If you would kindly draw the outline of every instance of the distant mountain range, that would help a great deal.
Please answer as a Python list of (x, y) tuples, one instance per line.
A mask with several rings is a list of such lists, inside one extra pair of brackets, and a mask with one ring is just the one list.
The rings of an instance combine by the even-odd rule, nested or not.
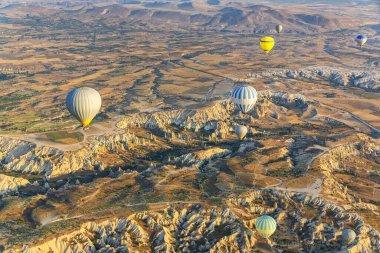
[(255, 4), (251, 4), (247, 1), (233, 2), (222, 2), (218, 0), (170, 1), (156, 1), (122, 0), (113, 1), (101, 0), (93, 0), (91, 1), (48, 1), (31, 4), (28, 8), (24, 7), (28, 4), (21, 4), (15, 3), (3, 5), (0, 9), (0, 13), (5, 13), (13, 9), (19, 11), (23, 8), (32, 15), (37, 15), (32, 11), (34, 6), (38, 8), (38, 13), (41, 13), (41, 8), (46, 8), (46, 11), (53, 11), (59, 13), (69, 13), (73, 18), (82, 20), (87, 18), (94, 19), (102, 19), (109, 20), (122, 18), (126, 22), (139, 21), (159, 26), (168, 23), (174, 23), (184, 27), (188, 27), (193, 29), (223, 31), (263, 33), (274, 32), (274, 28), (276, 24), (283, 24), (285, 33), (309, 33), (336, 30), (352, 27), (356, 20), (342, 19), (341, 15), (334, 15), (330, 13), (321, 13), (319, 11), (304, 13), (302, 9), (298, 10), (290, 7), (289, 10), (280, 9), (280, 7)]

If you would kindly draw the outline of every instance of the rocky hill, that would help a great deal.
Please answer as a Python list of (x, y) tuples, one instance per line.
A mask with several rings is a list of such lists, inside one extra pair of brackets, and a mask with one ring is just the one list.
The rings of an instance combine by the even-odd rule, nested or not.
[(367, 72), (353, 71), (349, 72), (344, 69), (337, 69), (326, 67), (309, 67), (309, 68), (297, 70), (280, 70), (268, 72), (258, 73), (250, 73), (247, 80), (240, 80), (249, 82), (251, 78), (267, 77), (276, 78), (289, 78), (301, 80), (318, 81), (327, 81), (332, 86), (348, 86), (360, 88), (368, 91), (375, 92), (380, 92), (380, 76), (377, 74), (372, 74)]
[[(342, 23), (342, 20), (330, 15), (317, 13), (313, 14), (295, 13), (283, 10), (278, 10), (270, 6), (262, 5), (243, 4), (238, 6), (233, 3), (226, 3), (222, 5), (217, 2), (210, 1), (206, 12), (204, 7), (198, 3), (189, 1), (177, 3), (166, 1), (156, 1), (128, 2), (121, 2), (98, 5), (94, 3), (73, 4), (66, 6), (71, 8), (70, 12), (73, 18), (98, 19), (116, 20), (120, 18), (130, 21), (138, 19), (141, 22), (151, 23), (158, 22), (176, 22), (178, 24), (197, 27), (202, 30), (233, 31), (261, 33), (274, 32), (275, 25), (279, 23), (283, 24), (286, 28), (286, 32), (305, 33), (340, 29), (345, 26), (350, 26), (350, 23)], [(57, 15), (61, 15), (57, 8), (52, 8), (52, 5), (42, 5), (40, 13), (43, 17), (45, 11), (54, 11)], [(1, 8), (4, 12), (11, 7), (13, 11), (18, 11), (27, 12), (20, 3)], [(195, 17), (201, 15), (202, 19), (195, 19)]]
[[(230, 208), (222, 208), (210, 209), (199, 204), (189, 205), (182, 208), (172, 207), (156, 212), (141, 212), (117, 219), (100, 222), (92, 222), (83, 224), (80, 229), (69, 234), (58, 237), (36, 246), (24, 246), (21, 251), (26, 253), (61, 252), (140, 252), (148, 251), (161, 252), (254, 252), (254, 249), (260, 249), (260, 240), (254, 229), (254, 222), (259, 215), (266, 214), (272, 215), (277, 220), (279, 233), (270, 242), (273, 248), (286, 249), (284, 242), (288, 240), (296, 240), (306, 252), (311, 251), (337, 251), (345, 249), (351, 253), (380, 251), (380, 233), (364, 222), (362, 218), (355, 214), (348, 212), (341, 207), (325, 201), (317, 197), (312, 197), (301, 194), (283, 193), (269, 190), (267, 191), (252, 191), (242, 196), (230, 199)], [(357, 239), (348, 247), (342, 246), (341, 237), (342, 228), (351, 227), (358, 235)], [(312, 211), (317, 215), (312, 219), (308, 218)]]
[[(157, 252), (250, 252), (270, 246), (274, 249), (293, 250), (295, 243), (306, 251), (315, 250), (321, 252), (342, 250), (341, 233), (344, 228), (354, 229), (358, 236), (354, 243), (348, 246), (349, 252), (376, 251), (379, 247), (379, 235), (372, 220), (379, 212), (376, 196), (370, 194), (365, 185), (370, 183), (378, 187), (374, 180), (376, 169), (368, 169), (363, 164), (376, 168), (380, 148), (376, 141), (363, 134), (355, 135), (350, 127), (336, 120), (332, 122), (324, 113), (331, 114), (331, 110), (323, 107), (319, 103), (301, 95), (261, 90), (255, 109), (244, 115), (228, 100), (219, 100), (200, 104), (191, 108), (131, 114), (121, 119), (117, 124), (120, 134), (109, 133), (89, 139), (80, 150), (64, 151), (2, 136), (0, 143), (1, 165), (5, 173), (12, 174), (3, 177), (1, 188), (3, 197), (17, 195), (30, 201), (22, 210), (19, 217), (23, 217), (35, 233), (41, 233), (45, 229), (90, 215), (98, 217), (92, 223), (84, 219), (80, 229), (59, 231), (60, 236), (43, 240), (36, 238), (22, 248), (16, 242), (19, 252), (110, 252), (150, 251)], [(266, 244), (258, 236), (253, 225), (256, 218), (264, 213), (274, 217), (279, 224), (277, 234)], [(248, 138), (237, 142), (233, 129), (238, 123), (249, 126)], [(116, 204), (121, 210), (116, 219), (110, 217), (103, 205), (112, 206)], [(351, 175), (357, 175), (355, 185), (347, 187)], [(217, 207), (211, 207), (208, 199), (221, 202)], [(333, 129), (337, 134), (320, 134)], [(147, 211), (125, 211), (141, 208)], [(365, 215), (368, 222), (364, 222), (361, 215)], [(127, 198), (126, 204), (118, 203)], [(291, 129), (287, 121), (293, 121)], [(356, 167), (349, 167), (351, 163), (356, 163)]]

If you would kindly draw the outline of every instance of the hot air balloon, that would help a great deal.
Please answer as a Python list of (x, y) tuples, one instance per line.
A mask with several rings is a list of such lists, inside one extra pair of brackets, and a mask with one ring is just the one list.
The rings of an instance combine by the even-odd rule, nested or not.
[(235, 128), (235, 132), (239, 139), (240, 140), (244, 139), (244, 138), (248, 132), (248, 128), (245, 126), (241, 125), (237, 125)]
[(277, 224), (275, 220), (272, 217), (265, 215), (262, 216), (256, 219), (255, 224), (256, 229), (259, 235), (264, 238), (269, 238), (276, 230)]
[(254, 106), (257, 100), (258, 95), (256, 91), (253, 87), (245, 85), (241, 85), (243, 86), (238, 86), (236, 87), (232, 90), (231, 99), (234, 104), (244, 113), (246, 113), (251, 110)]
[(344, 229), (342, 233), (342, 237), (343, 241), (347, 244), (351, 244), (356, 238), (356, 234), (353, 230), (349, 229)]
[(83, 87), (79, 88), (75, 88), (67, 95), (66, 100), (66, 105), (70, 113), (80, 122), (81, 122), (83, 127), (88, 126), (99, 111), (101, 107), (101, 97), (99, 93), (94, 89), (87, 87)]
[(279, 25), (276, 25), (276, 29), (277, 33), (281, 33), (282, 29), (283, 31), (283, 26), (281, 24), (277, 24)]
[(261, 48), (263, 49), (266, 54), (270, 54), (269, 53), (273, 48), (275, 44), (275, 42), (273, 38), (271, 37), (263, 37), (262, 39), (261, 37), (260, 44)]
[(361, 47), (365, 44), (367, 40), (367, 36), (365, 35), (358, 35), (355, 40), (360, 47)]

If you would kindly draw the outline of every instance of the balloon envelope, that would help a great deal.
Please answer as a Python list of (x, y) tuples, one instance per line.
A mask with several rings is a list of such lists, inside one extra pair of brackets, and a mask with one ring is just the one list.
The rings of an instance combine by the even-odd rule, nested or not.
[(99, 111), (101, 107), (101, 97), (99, 93), (94, 89), (87, 87), (82, 87), (80, 88), (75, 88), (67, 95), (66, 100), (66, 105), (70, 113), (80, 122), (81, 122), (84, 127), (89, 125), (93, 119)]
[(356, 234), (353, 230), (349, 229), (344, 229), (342, 233), (342, 238), (345, 243), (348, 244), (352, 243), (356, 238)]
[(231, 95), (231, 99), (234, 104), (244, 113), (246, 113), (251, 110), (254, 106), (256, 102), (258, 97), (257, 92), (253, 87), (245, 85), (241, 85), (243, 86), (238, 86), (233, 89)]
[(241, 140), (245, 137), (248, 132), (248, 128), (245, 126), (241, 125), (237, 125), (235, 128), (235, 132), (239, 139), (240, 140)]
[(261, 48), (263, 49), (266, 54), (270, 54), (269, 53), (273, 48), (275, 44), (275, 42), (273, 38), (271, 37), (263, 37), (262, 39), (261, 37), (260, 44)]
[(255, 225), (256, 229), (260, 236), (264, 238), (268, 238), (276, 231), (277, 225), (276, 221), (270, 216), (264, 215), (255, 220)]
[(366, 42), (367, 40), (367, 36), (365, 35), (358, 35), (355, 40), (356, 40), (356, 41), (359, 46), (363, 46)]
[(281, 33), (282, 29), (283, 31), (283, 26), (281, 24), (277, 24), (279, 25), (276, 25), (276, 29), (277, 33)]

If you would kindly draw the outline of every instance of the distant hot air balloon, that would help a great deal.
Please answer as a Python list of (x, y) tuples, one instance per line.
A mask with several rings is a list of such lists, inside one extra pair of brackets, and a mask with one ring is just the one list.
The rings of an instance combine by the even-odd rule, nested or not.
[(283, 26), (281, 24), (277, 24), (279, 25), (276, 25), (276, 29), (277, 33), (281, 33), (283, 29)]
[(237, 125), (235, 128), (235, 132), (239, 139), (239, 140), (243, 140), (246, 135), (248, 132), (248, 128), (245, 126), (241, 125)]
[(261, 48), (263, 49), (266, 54), (270, 54), (269, 53), (273, 48), (275, 44), (275, 42), (273, 38), (271, 37), (263, 37), (262, 39), (261, 37), (260, 44)]
[(101, 97), (99, 93), (94, 89), (87, 87), (83, 87), (79, 88), (75, 88), (67, 95), (66, 100), (66, 105), (69, 111), (78, 121), (82, 123), (83, 127), (88, 126), (99, 111), (101, 107)]
[(361, 47), (365, 44), (367, 40), (367, 36), (365, 35), (358, 35), (355, 40), (360, 47)]
[(258, 95), (256, 91), (253, 87), (245, 85), (241, 85), (243, 86), (238, 86), (236, 87), (232, 90), (231, 99), (234, 104), (244, 113), (246, 113), (251, 110), (254, 106), (257, 100)]
[(342, 233), (342, 237), (343, 241), (347, 244), (351, 244), (356, 238), (356, 234), (353, 230), (349, 229), (344, 229)]
[(266, 215), (264, 215), (256, 219), (255, 224), (256, 229), (259, 235), (264, 238), (268, 238), (276, 231), (277, 225), (276, 221), (271, 217)]

